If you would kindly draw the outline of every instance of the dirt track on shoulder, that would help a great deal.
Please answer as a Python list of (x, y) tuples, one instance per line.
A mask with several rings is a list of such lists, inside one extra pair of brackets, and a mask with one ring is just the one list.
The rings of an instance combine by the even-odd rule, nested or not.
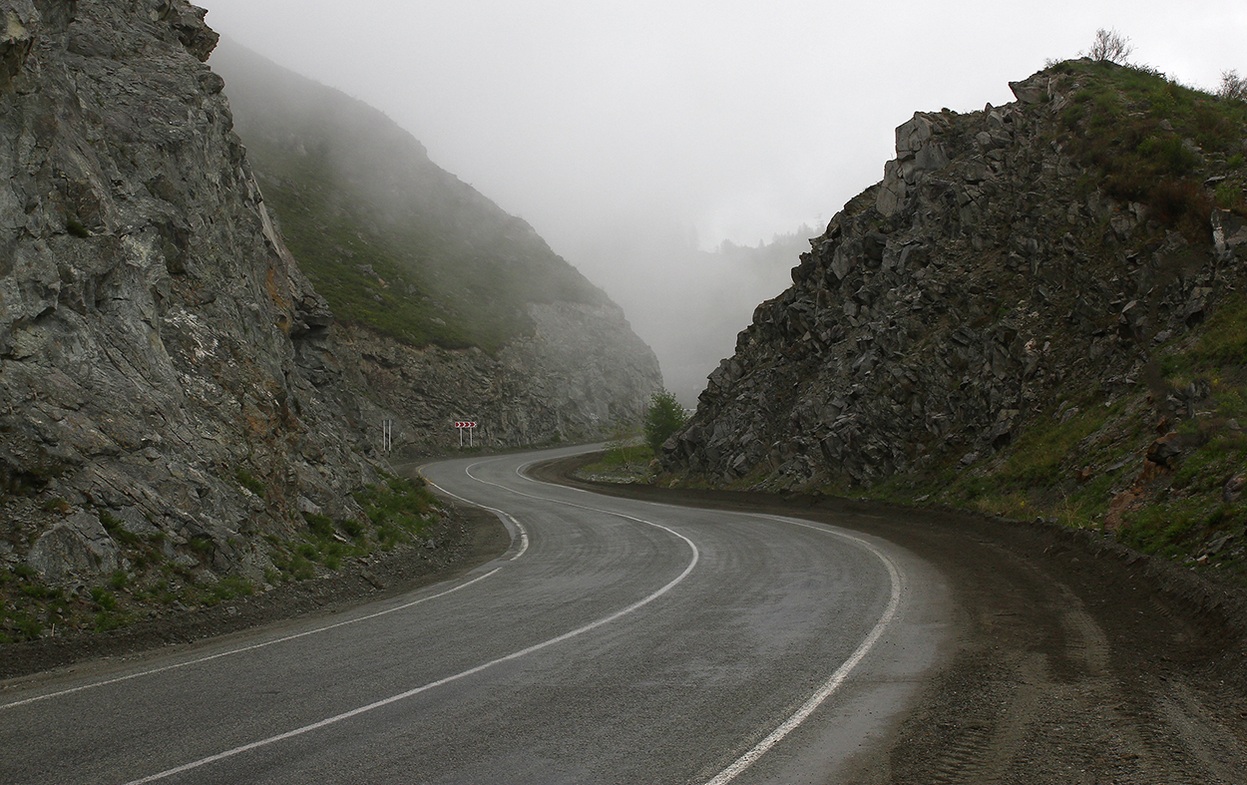
[(1186, 785), (1242, 785), (1247, 782), (1247, 608), (1241, 590), (1213, 585), (1169, 563), (1132, 553), (1097, 536), (1040, 524), (1021, 524), (963, 514), (907, 509), (828, 498), (622, 486), (571, 479), (569, 474), (594, 456), (579, 456), (533, 469), (534, 476), (599, 492), (656, 501), (797, 516), (883, 537), (925, 558), (944, 574), (955, 596), (954, 643), (944, 663), (885, 741), (856, 759), (852, 785), (964, 783)]

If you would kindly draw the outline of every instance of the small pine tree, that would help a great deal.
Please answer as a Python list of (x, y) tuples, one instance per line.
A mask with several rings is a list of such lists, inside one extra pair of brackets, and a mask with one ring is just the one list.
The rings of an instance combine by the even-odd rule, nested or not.
[(646, 414), (644, 426), (646, 441), (656, 456), (660, 453), (663, 443), (683, 426), (686, 420), (686, 414), (676, 397), (666, 389), (653, 394)]

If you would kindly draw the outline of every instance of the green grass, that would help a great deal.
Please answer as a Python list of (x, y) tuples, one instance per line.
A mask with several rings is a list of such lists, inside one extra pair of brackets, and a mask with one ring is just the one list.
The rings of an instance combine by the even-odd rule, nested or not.
[(361, 490), (354, 495), (370, 521), (378, 530), (387, 532), (385, 540), (391, 544), (401, 539), (408, 539), (422, 533), (432, 521), (431, 514), (436, 506), (436, 500), (423, 483), (399, 477), (389, 477), (382, 483)]
[(364, 521), (351, 519), (335, 520), (322, 514), (308, 513), (304, 515), (306, 529), (299, 538), (289, 541), (270, 539), (270, 550), (276, 570), (268, 576), (269, 581), (305, 580), (316, 576), (318, 565), (329, 570), (338, 570), (346, 560), (366, 556), (378, 550), (390, 550), (402, 544), (413, 542), (424, 534), (438, 513), (437, 501), (421, 481), (388, 476), (382, 482), (361, 489), (353, 495), (367, 517)]
[(100, 510), (98, 517), (102, 524), (112, 539), (120, 545), (136, 548), (141, 546), (145, 543), (142, 538), (126, 529), (122, 521), (106, 510)]
[(1231, 369), (1247, 367), (1247, 306), (1247, 296), (1232, 292), (1221, 298), (1212, 314), (1198, 334), (1195, 343), (1189, 347), (1178, 347), (1165, 353), (1161, 361), (1162, 372), (1167, 376), (1202, 374), (1220, 375)]
[(1149, 505), (1126, 515), (1127, 526), (1120, 532), (1120, 539), (1126, 544), (1146, 553), (1178, 558), (1190, 556), (1195, 548), (1207, 539), (1212, 532), (1222, 530), (1227, 522), (1243, 515), (1243, 504), (1230, 505), (1216, 498), (1199, 495)]
[(1063, 472), (1081, 442), (1103, 426), (1110, 413), (1101, 406), (1088, 406), (1086, 410), (1062, 423), (1051, 414), (1024, 431), (1009, 451), (1009, 456), (998, 475), (1001, 481), (1012, 486), (1027, 486), (1055, 483), (1063, 479)]
[(655, 456), (652, 447), (645, 442), (644, 438), (633, 433), (619, 433), (608, 445), (600, 460), (581, 467), (577, 472), (578, 476), (604, 479), (614, 482), (651, 482), (654, 478), (652, 467)]
[[(1247, 123), (1247, 104), (1227, 100), (1172, 82), (1154, 71), (1109, 63), (1071, 61), (1052, 67), (1049, 72), (1079, 86), (1061, 117), (1065, 131), (1060, 140), (1081, 164), (1098, 173), (1103, 188), (1116, 199), (1145, 203), (1160, 224), (1181, 231), (1194, 241), (1207, 241), (1210, 230), (1207, 219), (1214, 201), (1202, 184), (1203, 176), (1241, 167), (1241, 130)], [(1241, 187), (1237, 194), (1228, 185), (1220, 197), (1227, 207), (1242, 208)], [(1218, 158), (1228, 161), (1224, 167), (1217, 165)], [(1237, 156), (1239, 162), (1232, 166), (1227, 164)]]
[(227, 576), (221, 578), (214, 583), (204, 587), (206, 596), (204, 603), (210, 605), (235, 599), (247, 597), (254, 594), (254, 586), (250, 581), (240, 576)]
[(314, 286), (328, 301), (338, 321), (364, 326), (414, 346), (436, 345), (454, 349), (474, 346), (493, 352), (516, 337), (533, 332), (526, 305), (563, 299), (578, 302), (600, 302), (603, 296), (574, 269), (510, 219), (470, 201), (455, 207), (464, 198), (452, 189), (432, 199), (423, 191), (437, 186), (414, 181), (384, 200), (335, 170), (338, 153), (322, 145), (307, 153), (275, 148), (262, 139), (249, 143), (249, 152), (264, 180), (266, 202), (278, 217), (285, 240)]

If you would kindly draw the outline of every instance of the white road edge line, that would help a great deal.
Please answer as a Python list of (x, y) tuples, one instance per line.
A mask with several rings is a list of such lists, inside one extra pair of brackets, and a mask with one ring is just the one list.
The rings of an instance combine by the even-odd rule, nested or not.
[[(525, 527), (514, 517), (505, 511), (475, 502), (453, 493), (438, 485), (425, 477), (425, 482), (445, 495), (467, 504), (489, 511), (511, 523), (517, 530), (520, 542), (520, 549), (509, 561), (514, 561), (521, 557), (527, 550), (529, 546), (529, 536)], [(482, 464), (478, 463), (467, 467), (464, 472), (473, 479), (477, 479), (470, 474), (470, 469)]]
[[(111, 678), (0, 705), (0, 711), (61, 697), (68, 695), (205, 663), (318, 634), (398, 612), (456, 592), (492, 576), (503, 568), (497, 567), (489, 572), (439, 593), (391, 608), (363, 616), (331, 624), (268, 641), (166, 666), (140, 671), (115, 678)], [(529, 536), (524, 526), (512, 516), (503, 511), (481, 505), (475, 505), (506, 518), (514, 525), (519, 534), (520, 550), (507, 561), (512, 562), (524, 555), (528, 548)], [(470, 504), (476, 504), (443, 489), (430, 482), (434, 487), (448, 495)]]
[(757, 516), (779, 522), (823, 532), (858, 544), (878, 558), (888, 570), (891, 583), (890, 599), (880, 619), (855, 651), (821, 686), (802, 706), (767, 736), (703, 785), (727, 785), (795, 730), (840, 688), (881, 637), (898, 612), (903, 582), (901, 571), (889, 557), (867, 541), (849, 534), (808, 524), (800, 521), (774, 516)]
[(140, 785), (157, 781), (259, 748), (267, 746), (317, 730), (377, 709), (481, 672), (501, 663), (513, 661), (576, 637), (617, 620), (660, 598), (686, 579), (700, 560), (700, 551), (692, 540), (665, 526), (649, 521), (606, 511), (599, 511), (619, 516), (664, 530), (686, 543), (692, 550), (691, 560), (676, 578), (644, 598), (616, 612), (558, 636), (490, 661), (467, 670), (290, 731), (244, 745), (139, 779), (125, 785)]
[(188, 667), (294, 640), (369, 620), (407, 609), (458, 591), (493, 575), (499, 571), (500, 567), (489, 572), (437, 594), (364, 616), (343, 621), (275, 639), (183, 662), (137, 672), (114, 678), (100, 681), (0, 705), (0, 711), (139, 678)]
[[(767, 736), (703, 785), (727, 785), (795, 730), (839, 689), (882, 636), (898, 612), (904, 579), (901, 571), (889, 557), (868, 541), (845, 532), (786, 517), (726, 511), (720, 511), (730, 515), (765, 519), (809, 529), (850, 541), (862, 547), (882, 562), (889, 574), (891, 589), (889, 602), (879, 620), (859, 646), (802, 706)], [(538, 484), (547, 485), (551, 484), (533, 478), (524, 472), (531, 463), (518, 466), (515, 473), (522, 479)], [(663, 507), (674, 506), (665, 503), (634, 500), (644, 504)]]

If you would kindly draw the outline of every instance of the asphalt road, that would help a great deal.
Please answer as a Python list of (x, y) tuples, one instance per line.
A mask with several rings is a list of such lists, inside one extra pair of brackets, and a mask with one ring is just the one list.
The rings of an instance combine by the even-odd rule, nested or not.
[(435, 463), (423, 473), (447, 492), (498, 511), (515, 535), (510, 552), (458, 579), (331, 617), (274, 626), (176, 651), (48, 674), (6, 689), (0, 703), (0, 783), (542, 783), (828, 783), (879, 744), (946, 648), (951, 600), (939, 573), (897, 545), (827, 525), (763, 514), (700, 510), (604, 496), (535, 482), (518, 471), (538, 454)]

